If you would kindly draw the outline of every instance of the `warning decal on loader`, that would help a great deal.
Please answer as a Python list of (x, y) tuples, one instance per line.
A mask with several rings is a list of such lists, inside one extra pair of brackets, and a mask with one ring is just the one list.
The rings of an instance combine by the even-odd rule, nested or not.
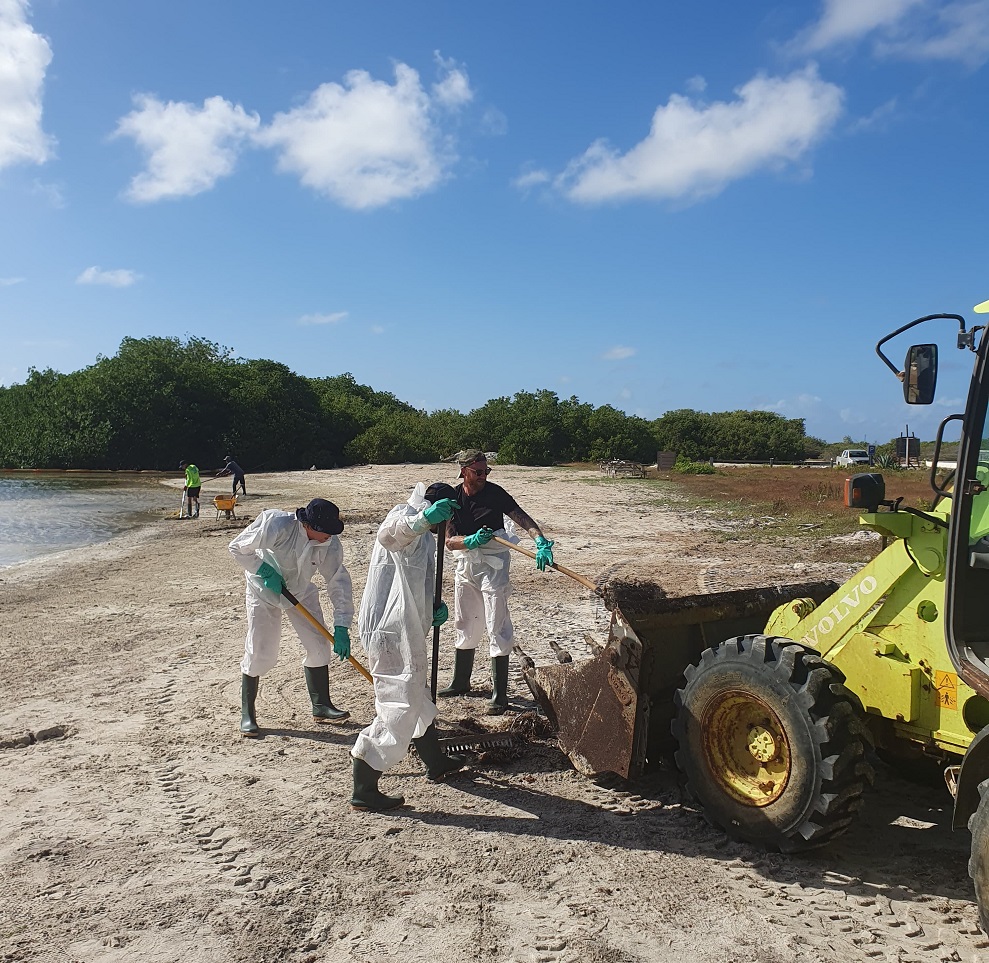
[(934, 684), (937, 691), (939, 704), (942, 708), (957, 709), (957, 676), (954, 672), (936, 671), (934, 675)]

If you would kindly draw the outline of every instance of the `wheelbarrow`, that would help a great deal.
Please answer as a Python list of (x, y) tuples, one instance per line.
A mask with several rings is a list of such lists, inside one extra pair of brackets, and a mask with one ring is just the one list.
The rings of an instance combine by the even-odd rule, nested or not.
[(235, 508), (237, 502), (237, 498), (234, 494), (229, 496), (223, 495), (216, 495), (213, 500), (214, 505), (216, 509), (216, 517), (218, 520), (222, 511), (226, 519), (236, 519)]

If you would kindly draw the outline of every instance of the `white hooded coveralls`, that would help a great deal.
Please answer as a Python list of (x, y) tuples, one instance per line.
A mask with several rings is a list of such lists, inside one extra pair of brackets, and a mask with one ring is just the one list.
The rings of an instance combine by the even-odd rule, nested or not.
[(335, 535), (321, 543), (309, 538), (303, 525), (292, 512), (269, 508), (229, 543), (229, 552), (245, 570), (248, 627), (241, 669), (248, 676), (262, 676), (276, 665), (279, 653), (282, 612), (286, 612), (307, 654), (302, 665), (313, 668), (329, 665), (332, 654), (332, 645), (303, 615), (282, 596), (275, 596), (255, 574), (263, 561), (273, 565), (281, 575), (288, 589), (310, 613), (325, 625), (318, 588), (311, 582), (317, 571), (323, 576), (333, 608), (333, 624), (349, 628), (354, 614), (353, 591), (350, 575), (344, 564), (342, 546)]
[[(512, 593), (510, 578), (510, 550), (492, 541), (477, 548), (452, 551), (456, 562), (454, 599), (456, 638), (455, 645), (456, 649), (475, 649), (486, 632), (489, 638), (490, 658), (510, 655), (513, 646), (514, 630), (507, 601)], [(517, 545), (519, 539), (510, 520), (506, 518), (506, 527), (495, 532), (498, 537)]]
[(427, 687), (428, 661), (427, 637), (431, 636), (435, 574), (436, 541), (422, 512), (430, 504), (424, 499), (425, 485), (419, 482), (406, 504), (393, 507), (379, 529), (372, 553), (367, 580), (358, 615), (358, 633), (365, 649), (368, 667), (373, 677), (376, 715), (372, 723), (359, 734), (351, 754), (381, 773), (394, 767), (406, 756), (411, 739), (421, 737), (438, 714)]

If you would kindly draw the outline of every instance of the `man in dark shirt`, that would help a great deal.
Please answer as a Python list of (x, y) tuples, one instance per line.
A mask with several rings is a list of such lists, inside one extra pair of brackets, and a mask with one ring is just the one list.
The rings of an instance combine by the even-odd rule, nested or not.
[(230, 455), (224, 457), (225, 467), (214, 477), (221, 477), (227, 475), (232, 475), (232, 494), (236, 497), (238, 485), (241, 487), (242, 494), (246, 495), (245, 474), (243, 470), (236, 461), (234, 461)]
[(503, 714), (507, 708), (508, 661), (513, 642), (514, 632), (507, 602), (511, 589), (509, 578), (510, 549), (490, 542), (495, 535), (506, 539), (504, 516), (508, 516), (518, 529), (526, 531), (535, 541), (537, 552), (536, 566), (541, 570), (553, 564), (552, 541), (546, 539), (539, 525), (523, 510), (506, 490), (486, 480), (490, 470), (484, 452), (469, 449), (460, 459), (462, 483), (456, 487), (458, 508), (447, 525), (446, 545), (454, 554), (456, 561), (454, 593), (456, 640), (454, 677), (449, 687), (439, 691), (440, 696), (462, 695), (469, 692), (476, 647), (486, 632), (489, 637), (493, 691), (487, 714)]

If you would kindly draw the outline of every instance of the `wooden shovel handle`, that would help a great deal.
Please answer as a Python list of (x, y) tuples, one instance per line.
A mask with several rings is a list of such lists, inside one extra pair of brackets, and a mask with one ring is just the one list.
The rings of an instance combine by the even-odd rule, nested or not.
[[(600, 590), (596, 584), (589, 579), (569, 569), (555, 563), (551, 563), (550, 567), (569, 577), (597, 594), (601, 594)], [(537, 557), (536, 553), (497, 536), (494, 536), (492, 541), (525, 555), (533, 559)]]
[[(298, 611), (302, 613), (313, 626), (334, 645), (335, 639), (331, 632), (302, 605), (296, 597), (283, 585), (281, 593)], [(355, 657), (349, 656), (347, 660), (369, 682), (373, 684), (373, 678), (366, 668)]]

